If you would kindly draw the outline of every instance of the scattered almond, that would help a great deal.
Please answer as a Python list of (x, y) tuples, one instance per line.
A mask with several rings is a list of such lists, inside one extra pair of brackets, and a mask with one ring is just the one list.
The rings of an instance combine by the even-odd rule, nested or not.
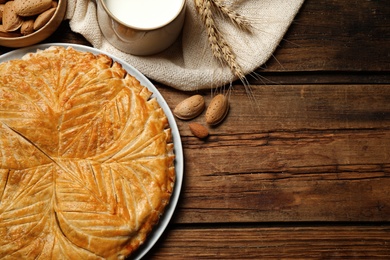
[(35, 31), (38, 30), (44, 26), (51, 18), (54, 15), (56, 8), (50, 8), (39, 15), (34, 22), (33, 28)]
[(205, 107), (205, 102), (203, 96), (199, 95), (194, 95), (179, 103), (175, 108), (173, 112), (177, 118), (184, 120), (188, 120), (192, 119), (196, 117), (202, 113)]
[(223, 120), (226, 116), (228, 112), (229, 108), (229, 104), (228, 100), (226, 96), (222, 94), (218, 94), (211, 100), (206, 112), (205, 119), (206, 117), (206, 123), (210, 125), (216, 125), (222, 122)]
[(21, 26), (23, 21), (21, 17), (16, 14), (15, 10), (14, 1), (9, 1), (4, 4), (3, 16), (2, 19), (2, 23), (5, 31), (9, 32), (18, 30)]
[(52, 7), (52, 0), (14, 0), (15, 4), (15, 8), (16, 12), (19, 16), (23, 16), (27, 17), (28, 16), (32, 16), (40, 14)]
[(206, 138), (209, 134), (209, 133), (208, 129), (204, 126), (198, 123), (191, 123), (188, 125), (190, 130), (193, 135), (201, 139), (202, 139)]

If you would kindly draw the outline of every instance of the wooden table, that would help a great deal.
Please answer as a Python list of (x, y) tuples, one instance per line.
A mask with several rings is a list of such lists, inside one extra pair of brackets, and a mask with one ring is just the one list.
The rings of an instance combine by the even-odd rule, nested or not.
[[(248, 76), (257, 105), (250, 101), (241, 83), (236, 81), (231, 97), (231, 108), (227, 119), (219, 126), (210, 130), (211, 136), (205, 141), (194, 138), (188, 128), (188, 122), (177, 121), (182, 139), (185, 158), (184, 182), (178, 206), (170, 225), (148, 255), (148, 259), (216, 259), (319, 258), (323, 259), (373, 257), (390, 258), (390, 24), (390, 8), (387, 1), (306, 0), (284, 40), (269, 61), (256, 71), (263, 79), (258, 81)], [(69, 29), (68, 23), (64, 22), (56, 33), (45, 42), (90, 43)], [(172, 109), (183, 99), (193, 94), (181, 92), (155, 82)], [(205, 98), (208, 103), (211, 98), (211, 91), (200, 91)], [(11, 49), (0, 48), (1, 54)], [(204, 122), (203, 116), (194, 121)]]

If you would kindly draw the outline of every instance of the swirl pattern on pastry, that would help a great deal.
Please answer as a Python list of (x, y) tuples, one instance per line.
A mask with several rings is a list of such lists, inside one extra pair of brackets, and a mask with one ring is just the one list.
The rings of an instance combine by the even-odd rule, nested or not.
[(103, 54), (96, 55), (91, 53), (78, 51), (70, 47), (52, 47), (27, 54), (21, 59), (0, 63), (0, 258), (11, 259), (31, 258), (38, 259), (120, 259), (133, 253), (145, 240), (169, 202), (175, 179), (173, 144), (167, 117), (150, 91), (109, 57)]

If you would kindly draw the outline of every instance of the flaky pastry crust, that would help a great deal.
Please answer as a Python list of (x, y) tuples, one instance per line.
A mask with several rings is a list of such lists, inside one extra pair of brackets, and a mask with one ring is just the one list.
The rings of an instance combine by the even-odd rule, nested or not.
[(171, 132), (166, 115), (150, 91), (109, 57), (103, 54), (98, 55), (57, 46), (25, 55), (22, 59), (14, 60), (0, 64), (0, 258), (13, 259), (120, 259), (132, 254), (145, 240), (169, 202), (175, 179), (173, 146)]

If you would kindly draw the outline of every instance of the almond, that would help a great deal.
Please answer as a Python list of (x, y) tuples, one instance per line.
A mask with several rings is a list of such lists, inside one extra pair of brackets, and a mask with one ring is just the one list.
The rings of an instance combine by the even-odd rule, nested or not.
[(222, 94), (218, 94), (211, 100), (206, 112), (205, 119), (206, 117), (206, 123), (210, 125), (216, 125), (222, 122), (223, 120), (226, 116), (229, 110), (229, 104), (228, 100), (226, 96)]
[(58, 6), (58, 2), (53, 0), (51, 4), (51, 8), (56, 8)]
[(6, 29), (5, 31), (3, 24), (0, 24), (0, 32), (2, 33), (6, 33)]
[(52, 7), (52, 0), (14, 0), (16, 13), (21, 16), (32, 16), (40, 14)]
[(0, 21), (2, 19), (3, 15), (4, 8), (4, 4), (0, 4)]
[(23, 36), (18, 32), (6, 32), (4, 28), (3, 24), (0, 24), (0, 37), (18, 37)]
[(14, 1), (9, 1), (4, 4), (3, 16), (2, 21), (4, 28), (4, 30), (8, 32), (15, 31), (20, 28), (20, 27), (22, 23), (22, 18), (16, 14), (15, 10)]
[(34, 32), (34, 27), (33, 29), (34, 24), (34, 20), (32, 19), (27, 20), (23, 21), (22, 25), (21, 26), (20, 31), (22, 35), (26, 35), (30, 34)]
[(176, 117), (183, 120), (188, 120), (192, 119), (196, 117), (202, 113), (205, 107), (205, 102), (203, 96), (199, 95), (194, 95), (184, 100), (177, 105), (173, 111)]
[(51, 8), (38, 15), (38, 16), (34, 22), (33, 28), (35, 31), (38, 30), (44, 26), (51, 18), (54, 15), (56, 8)]
[(209, 134), (209, 133), (208, 129), (204, 126), (198, 123), (190, 123), (189, 126), (189, 128), (192, 134), (197, 137), (201, 139), (206, 138)]

